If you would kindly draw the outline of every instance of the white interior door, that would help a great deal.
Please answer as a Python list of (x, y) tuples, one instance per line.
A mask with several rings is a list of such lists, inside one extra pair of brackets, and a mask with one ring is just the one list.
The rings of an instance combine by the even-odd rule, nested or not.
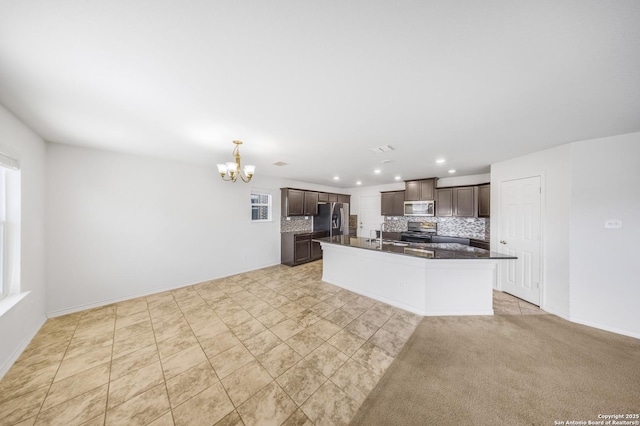
[(499, 252), (517, 256), (517, 261), (504, 261), (501, 265), (501, 286), (502, 290), (536, 305), (540, 306), (541, 252), (541, 193), (540, 176), (501, 182), (500, 192), (499, 239)]
[(375, 196), (360, 196), (359, 200), (358, 235), (360, 237), (368, 238), (375, 235), (372, 231), (380, 230), (380, 226), (383, 221), (383, 217), (381, 215), (381, 195)]

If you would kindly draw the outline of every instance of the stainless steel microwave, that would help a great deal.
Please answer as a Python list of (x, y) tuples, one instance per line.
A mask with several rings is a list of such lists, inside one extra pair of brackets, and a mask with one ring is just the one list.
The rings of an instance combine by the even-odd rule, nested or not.
[(404, 201), (404, 216), (434, 216), (435, 211), (434, 208), (434, 203), (433, 199), (428, 201)]

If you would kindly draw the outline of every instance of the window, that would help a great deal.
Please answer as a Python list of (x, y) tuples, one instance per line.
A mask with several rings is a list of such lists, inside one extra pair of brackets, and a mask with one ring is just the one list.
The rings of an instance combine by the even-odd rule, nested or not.
[(18, 161), (0, 152), (0, 299), (19, 293), (20, 289), (20, 192), (20, 174)]
[(6, 222), (6, 210), (7, 206), (5, 168), (0, 166), (0, 300), (9, 294), (9, 287), (4, 273), (5, 267), (4, 263), (6, 242), (5, 234)]
[(272, 199), (271, 194), (266, 193), (262, 192), (252, 191), (251, 196), (251, 220), (254, 222), (264, 222), (271, 221)]

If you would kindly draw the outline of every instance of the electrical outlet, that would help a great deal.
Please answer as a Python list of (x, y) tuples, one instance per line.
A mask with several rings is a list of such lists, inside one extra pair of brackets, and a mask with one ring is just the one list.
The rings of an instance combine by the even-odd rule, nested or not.
[(622, 220), (620, 219), (609, 219), (604, 221), (604, 228), (607, 229), (622, 229)]

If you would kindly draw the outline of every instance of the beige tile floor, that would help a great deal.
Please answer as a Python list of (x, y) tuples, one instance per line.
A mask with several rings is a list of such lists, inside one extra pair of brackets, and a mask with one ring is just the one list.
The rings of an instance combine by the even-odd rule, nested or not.
[[(346, 424), (396, 356), (419, 322), (421, 317), (320, 281), (322, 261), (293, 268), (276, 266), (102, 307), (48, 320), (0, 383), (0, 425), (271, 425), (331, 425)], [(519, 300), (496, 291), (494, 302), (501, 314), (535, 313), (531, 306), (522, 306)]]
[(548, 313), (542, 310), (537, 306), (518, 298), (506, 293), (494, 290), (493, 295), (493, 306), (495, 315), (548, 315)]

